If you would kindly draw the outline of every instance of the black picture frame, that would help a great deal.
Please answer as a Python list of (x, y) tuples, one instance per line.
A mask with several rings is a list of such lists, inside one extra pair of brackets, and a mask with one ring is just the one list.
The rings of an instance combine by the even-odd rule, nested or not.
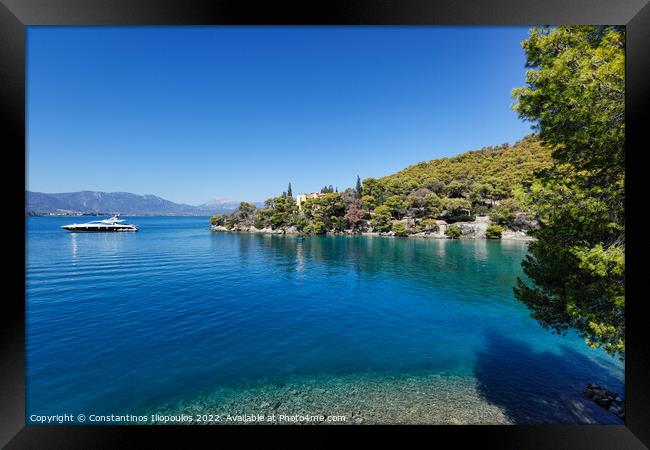
[[(452, 1), (403, 0), (393, 2), (368, 0), (303, 2), (295, 4), (276, 2), (169, 0), (2, 0), (0, 7), (0, 99), (2, 123), (6, 125), (4, 155), (9, 155), (3, 180), (7, 193), (4, 225), (10, 252), (5, 252), (5, 293), (2, 306), (0, 369), (0, 444), (12, 449), (25, 448), (122, 448), (146, 442), (150, 448), (156, 441), (169, 443), (170, 439), (209, 438), (235, 434), (239, 439), (262, 433), (270, 437), (281, 433), (300, 434), (303, 439), (315, 439), (315, 435), (339, 438), (344, 434), (361, 433), (382, 439), (387, 431), (416, 435), (434, 446), (442, 437), (460, 446), (469, 440), (491, 448), (583, 448), (587, 449), (638, 448), (650, 445), (650, 392), (647, 381), (650, 377), (650, 336), (642, 287), (644, 249), (639, 221), (633, 219), (643, 213), (645, 197), (642, 181), (645, 113), (650, 103), (650, 9), (647, 0), (629, 0), (613, 2), (609, 0), (532, 0)], [(626, 26), (626, 131), (627, 223), (627, 258), (626, 359), (625, 363), (626, 411), (625, 425), (472, 426), (308, 427), (68, 426), (25, 425), (25, 362), (24, 307), (25, 275), (24, 271), (25, 241), (8, 234), (20, 234), (25, 226), (25, 46), (26, 27), (32, 25), (206, 25), (211, 24), (323, 25), (338, 24), (371, 25), (532, 25), (555, 24), (613, 24)]]

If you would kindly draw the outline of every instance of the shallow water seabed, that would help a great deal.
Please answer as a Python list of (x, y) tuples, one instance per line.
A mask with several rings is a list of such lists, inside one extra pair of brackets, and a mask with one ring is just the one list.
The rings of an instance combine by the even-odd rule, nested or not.
[[(412, 375), (369, 373), (342, 376), (293, 377), (280, 381), (266, 381), (235, 387), (222, 387), (206, 395), (159, 409), (153, 413), (162, 416), (160, 422), (178, 419), (183, 414), (193, 417), (194, 423), (215, 425), (252, 424), (368, 424), (493, 425), (549, 423), (622, 423), (619, 419), (596, 406), (587, 399), (565, 398), (544, 398), (543, 392), (537, 399), (538, 405), (528, 405), (541, 409), (527, 418), (510, 411), (507, 405), (493, 404), (485, 398), (475, 377), (421, 373)], [(531, 398), (522, 398), (523, 402), (531, 403)]]
[[(469, 377), (430, 375), (396, 375), (365, 374), (330, 377), (294, 377), (282, 382), (258, 383), (247, 386), (222, 388), (189, 402), (185, 402), (157, 411), (160, 415), (220, 415), (220, 424), (236, 424), (226, 416), (261, 415), (268, 417), (273, 414), (276, 418), (268, 422), (276, 424), (304, 423), (318, 423), (318, 420), (287, 418), (281, 416), (322, 416), (320, 423), (353, 424), (472, 424), (476, 423), (507, 424), (512, 423), (502, 409), (483, 400), (478, 393), (475, 381)], [(328, 422), (326, 417), (339, 416), (335, 422)]]

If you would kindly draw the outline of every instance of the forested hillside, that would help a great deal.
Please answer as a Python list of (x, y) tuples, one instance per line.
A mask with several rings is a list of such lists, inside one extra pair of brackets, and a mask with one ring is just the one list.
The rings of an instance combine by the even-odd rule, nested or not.
[(536, 173), (551, 166), (551, 151), (540, 144), (536, 136), (530, 135), (511, 146), (507, 144), (463, 153), (458, 156), (422, 162), (385, 177), (357, 180), (356, 187), (334, 192), (331, 186), (322, 188), (320, 196), (308, 199), (299, 206), (290, 189), (280, 196), (266, 200), (264, 208), (258, 209), (247, 203), (242, 203), (238, 211), (231, 215), (217, 215), (212, 218), (212, 224), (230, 229), (241, 229), (249, 227), (296, 231), (311, 234), (320, 234), (328, 232), (391, 232), (402, 235), (436, 231), (441, 223), (448, 224), (460, 221), (473, 221), (478, 216), (489, 216), (499, 236), (501, 227), (526, 230), (530, 223), (526, 216), (528, 192)]
[[(494, 147), (486, 147), (479, 150), (465, 152), (457, 156), (424, 162), (411, 166), (396, 173), (379, 179), (381, 185), (385, 186), (389, 193), (400, 195), (418, 188), (427, 188), (438, 193), (444, 193), (445, 187), (450, 194), (456, 189), (468, 193), (475, 191), (495, 199), (510, 197), (513, 187), (520, 185), (528, 186), (532, 181), (533, 172), (549, 167), (551, 160), (550, 151), (541, 146), (535, 135), (530, 135), (510, 147), (508, 144)], [(365, 180), (365, 186), (369, 180)]]

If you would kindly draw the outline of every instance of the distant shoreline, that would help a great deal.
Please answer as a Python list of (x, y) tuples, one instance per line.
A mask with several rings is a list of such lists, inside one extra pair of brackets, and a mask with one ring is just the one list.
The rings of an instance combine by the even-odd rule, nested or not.
[[(339, 232), (333, 232), (331, 231), (321, 234), (327, 236), (356, 236), (381, 237), (422, 239), (445, 240), (486, 240), (497, 241), (501, 240), (518, 241), (534, 241), (535, 238), (522, 232), (517, 232), (510, 230), (505, 230), (500, 239), (490, 239), (484, 236), (462, 236), (458, 239), (454, 239), (439, 233), (419, 233), (402, 236), (398, 236), (393, 232), (353, 232), (349, 231)], [(217, 226), (213, 225), (209, 228), (214, 232), (229, 233), (253, 234), (287, 235), (304, 237), (315, 236), (288, 229), (273, 229), (269, 228), (259, 229), (252, 226), (245, 229), (228, 229), (222, 226)]]

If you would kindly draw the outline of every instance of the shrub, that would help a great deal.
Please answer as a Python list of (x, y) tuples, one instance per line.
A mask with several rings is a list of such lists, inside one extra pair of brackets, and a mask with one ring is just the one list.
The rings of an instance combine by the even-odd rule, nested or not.
[(432, 219), (422, 219), (419, 223), (419, 227), (420, 231), (435, 232), (439, 230), (439, 225), (438, 225), (436, 220)]
[(408, 234), (406, 228), (403, 223), (397, 223), (393, 225), (392, 230), (397, 236), (405, 236)]
[(224, 217), (221, 215), (217, 214), (213, 216), (212, 216), (210, 220), (211, 225), (223, 225), (224, 221)]
[(450, 225), (448, 226), (447, 226), (444, 233), (449, 237), (453, 239), (458, 239), (461, 235), (461, 228), (457, 225)]
[(282, 213), (275, 213), (271, 216), (270, 220), (272, 227), (273, 228), (278, 229), (276, 228), (280, 228), (284, 225), (285, 221), (285, 215)]
[(322, 234), (326, 233), (327, 229), (325, 224), (323, 221), (317, 220), (311, 224), (306, 227), (305, 228), (305, 232), (309, 234)]
[(293, 221), (292, 220), (294, 226), (295, 225), (298, 231), (303, 232), (309, 225), (309, 223), (307, 219), (302, 216), (296, 216)]
[(494, 225), (492, 225), (488, 226), (486, 230), (486, 238), (491, 239), (501, 239), (503, 230), (501, 226), (492, 224)]
[(330, 219), (331, 223), (331, 227), (333, 231), (339, 232), (343, 232), (345, 229), (345, 221), (342, 217), (332, 216)]

